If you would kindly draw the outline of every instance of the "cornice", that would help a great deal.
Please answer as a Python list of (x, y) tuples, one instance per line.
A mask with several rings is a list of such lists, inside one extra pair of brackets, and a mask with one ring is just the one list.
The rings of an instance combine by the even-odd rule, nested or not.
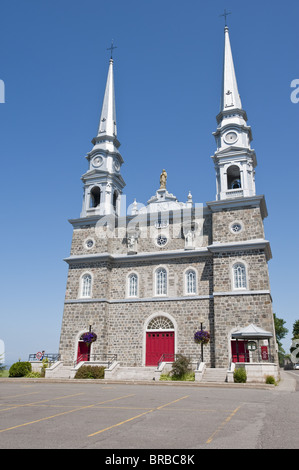
[(234, 252), (246, 251), (263, 249), (266, 253), (267, 260), (271, 259), (272, 257), (269, 241), (262, 239), (255, 239), (246, 241), (231, 243), (216, 243), (199, 249), (189, 250), (177, 250), (161, 252), (146, 252), (134, 254), (125, 254), (117, 255), (106, 252), (102, 253), (85, 255), (73, 255), (63, 260), (70, 265), (101, 262), (122, 263), (148, 261), (157, 261), (161, 262), (175, 259), (179, 259), (212, 256), (213, 253)]
[(261, 213), (263, 219), (267, 217), (268, 213), (267, 209), (264, 195), (256, 195), (256, 196), (236, 198), (207, 202), (207, 207), (213, 212), (218, 212), (227, 209), (227, 210), (244, 207), (260, 207)]
[(249, 240), (231, 243), (215, 243), (207, 247), (210, 252), (213, 253), (234, 252), (245, 251), (256, 250), (260, 249), (265, 250), (266, 256), (267, 261), (272, 258), (272, 254), (269, 241), (264, 239), (253, 239)]
[(146, 252), (129, 255), (130, 254), (125, 254), (119, 255), (111, 254), (107, 252), (98, 254), (84, 255), (73, 255), (63, 260), (70, 265), (77, 264), (83, 264), (93, 262), (114, 262), (121, 263), (147, 261), (163, 261), (171, 259), (178, 259), (194, 257), (212, 256), (207, 247), (198, 249), (190, 250), (177, 250), (161, 252)]

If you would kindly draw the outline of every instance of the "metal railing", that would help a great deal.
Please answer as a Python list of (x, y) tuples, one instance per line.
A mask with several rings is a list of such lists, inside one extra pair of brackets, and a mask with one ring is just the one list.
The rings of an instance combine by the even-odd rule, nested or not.
[(29, 358), (28, 361), (31, 362), (38, 361), (36, 362), (41, 362), (43, 358), (44, 359), (48, 359), (49, 362), (55, 362), (60, 360), (60, 354), (56, 353), (48, 353), (44, 354), (41, 358), (39, 357), (38, 353), (34, 353), (36, 354), (29, 354)]
[(107, 364), (108, 369), (112, 363), (117, 360), (117, 354), (83, 354), (79, 356), (78, 357), (74, 363), (74, 367), (75, 366), (80, 362), (84, 361), (85, 362), (98, 362), (102, 363)]
[(198, 368), (198, 364), (200, 363), (200, 359), (198, 359), (198, 355), (187, 355), (179, 354), (165, 353), (163, 354), (162, 354), (158, 362), (157, 367), (159, 368), (162, 362), (174, 362), (178, 357), (183, 356), (189, 359), (191, 363), (192, 362), (196, 362)]
[(252, 362), (261, 363), (270, 363), (274, 362), (274, 356), (268, 352), (264, 354), (262, 353), (257, 349), (258, 350), (252, 351), (248, 351), (240, 353), (234, 353), (232, 356), (232, 362), (237, 363), (235, 362), (242, 363), (248, 363)]

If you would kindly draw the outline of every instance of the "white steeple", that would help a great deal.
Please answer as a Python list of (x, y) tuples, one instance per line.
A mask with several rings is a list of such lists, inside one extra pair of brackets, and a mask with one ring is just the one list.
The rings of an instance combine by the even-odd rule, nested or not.
[(254, 169), (257, 163), (254, 150), (249, 146), (252, 139), (251, 127), (247, 125), (247, 117), (246, 113), (242, 108), (241, 98), (239, 94), (232, 53), (229, 35), (229, 30), (226, 25), (224, 31), (225, 37), (221, 100), (220, 107), (220, 111), (216, 118), (218, 123), (217, 130), (213, 134), (215, 138), (217, 146), (217, 150), (212, 158), (214, 159), (217, 181), (217, 200), (228, 199), (239, 197), (247, 197), (255, 195), (255, 186)]
[(105, 92), (100, 120), (97, 137), (108, 136), (113, 138), (113, 139), (117, 137), (116, 115), (115, 100), (114, 84), (113, 67), (113, 59), (110, 59), (108, 74)]
[(223, 72), (222, 91), (221, 100), (220, 111), (223, 111), (227, 109), (242, 109), (242, 106), (237, 84), (234, 65), (231, 48), (229, 34), (229, 30), (227, 26), (225, 26), (225, 44), (224, 49)]
[(106, 85), (101, 114), (97, 135), (92, 141), (94, 146), (86, 157), (89, 163), (89, 170), (82, 177), (84, 184), (84, 196), (81, 217), (85, 217), (95, 215), (107, 215), (111, 214), (120, 215), (120, 208), (121, 196), (125, 183), (120, 173), (120, 169), (123, 162), (122, 157), (118, 149), (120, 144), (117, 138), (116, 112), (115, 101), (113, 66), (113, 58), (110, 59)]

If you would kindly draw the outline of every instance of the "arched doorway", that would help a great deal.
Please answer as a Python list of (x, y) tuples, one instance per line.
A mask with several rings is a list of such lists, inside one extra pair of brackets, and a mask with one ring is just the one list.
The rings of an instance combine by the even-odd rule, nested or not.
[(175, 348), (175, 328), (173, 322), (168, 317), (161, 315), (157, 315), (149, 321), (146, 329), (145, 360), (145, 366), (156, 366), (164, 353), (165, 359), (169, 362), (174, 360)]
[(88, 343), (84, 342), (82, 338), (84, 333), (80, 336), (80, 337), (78, 341), (77, 358), (77, 363), (83, 361), (89, 361), (90, 359), (90, 354), (91, 344), (86, 344)]

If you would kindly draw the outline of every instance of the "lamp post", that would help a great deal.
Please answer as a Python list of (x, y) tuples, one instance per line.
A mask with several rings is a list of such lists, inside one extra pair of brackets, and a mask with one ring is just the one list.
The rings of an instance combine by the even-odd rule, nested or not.
[[(91, 348), (92, 348), (90, 344), (88, 355), (88, 359), (89, 361), (92, 360), (91, 355)], [(89, 323), (89, 333), (91, 333), (92, 329), (92, 321), (90, 318)]]
[[(202, 316), (200, 316), (199, 318), (200, 328), (202, 332), (203, 330), (203, 324), (204, 320)], [(201, 342), (201, 362), (203, 362), (203, 342)]]

